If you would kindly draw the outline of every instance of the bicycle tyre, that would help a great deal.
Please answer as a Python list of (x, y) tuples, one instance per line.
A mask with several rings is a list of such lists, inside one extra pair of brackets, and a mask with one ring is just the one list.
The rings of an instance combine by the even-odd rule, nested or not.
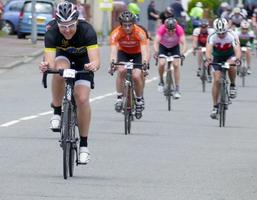
[(69, 164), (70, 156), (70, 150), (71, 146), (69, 141), (70, 123), (71, 116), (71, 112), (69, 104), (68, 105), (67, 103), (63, 105), (63, 111), (62, 115), (63, 115), (62, 127), (61, 132), (62, 130), (62, 138), (63, 156), (63, 175), (64, 179), (67, 179), (68, 175)]
[(242, 87), (245, 87), (245, 80), (247, 71), (246, 68), (246, 61), (244, 58), (243, 60), (242, 63), (243, 61), (241, 68), (240, 66), (241, 71), (240, 69), (242, 81)]
[(221, 84), (220, 93), (221, 91), (220, 96), (219, 112), (219, 125), (220, 127), (224, 127), (225, 126), (226, 114), (226, 107), (225, 109), (226, 105), (226, 84), (224, 83)]
[(171, 89), (172, 79), (171, 71), (167, 71), (166, 78), (166, 82), (167, 86), (166, 90), (166, 94), (165, 94), (168, 101), (168, 111), (172, 110), (171, 109), (171, 91), (172, 93)]
[(73, 131), (71, 133), (71, 143), (69, 159), (69, 174), (71, 178), (74, 174), (75, 155), (77, 150), (77, 146), (76, 133), (76, 124), (75, 120), (76, 116), (74, 115), (76, 115), (74, 110), (73, 109), (72, 116), (71, 129), (69, 130)]
[(202, 92), (205, 92), (206, 90), (206, 85), (207, 75), (207, 71), (204, 65), (202, 68), (201, 82), (202, 80)]
[(130, 118), (129, 113), (128, 107), (129, 95), (129, 90), (128, 86), (125, 86), (124, 98), (123, 102), (124, 118), (124, 123), (125, 135), (127, 135), (129, 130), (129, 123), (130, 121), (129, 116)]

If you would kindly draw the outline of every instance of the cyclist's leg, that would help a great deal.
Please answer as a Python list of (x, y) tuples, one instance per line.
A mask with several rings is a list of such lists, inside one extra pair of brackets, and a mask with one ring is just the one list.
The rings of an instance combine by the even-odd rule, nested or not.
[[(116, 84), (117, 100), (115, 104), (115, 109), (117, 112), (121, 112), (122, 108), (122, 101), (124, 86), (124, 82), (126, 74), (126, 71), (124, 67), (122, 66), (118, 66), (116, 80)], [(126, 53), (121, 51), (118, 51), (118, 56), (117, 54), (118, 62), (125, 62), (129, 61), (128, 57)]]
[[(230, 96), (231, 98), (235, 98), (237, 93), (236, 82), (235, 83), (236, 79), (236, 75), (237, 73), (236, 66), (231, 66), (228, 71), (228, 75), (230, 80)], [(235, 57), (232, 57), (228, 59), (229, 64), (230, 63), (234, 63)]]
[(180, 49), (179, 45), (176, 46), (170, 49), (170, 55), (174, 56), (173, 66), (174, 68), (174, 75), (175, 87), (174, 98), (178, 99), (179, 98), (181, 97), (180, 90), (179, 85), (180, 87), (180, 69), (181, 59), (177, 57), (181, 56), (180, 55)]
[[(76, 103), (77, 109), (77, 115), (78, 125), (80, 136), (80, 142), (79, 161), (82, 163), (87, 164), (90, 159), (90, 155), (89, 151), (87, 147), (88, 146), (87, 141), (88, 137), (91, 118), (91, 109), (89, 100), (90, 98), (90, 92), (92, 87), (93, 89), (94, 85), (94, 75), (95, 74), (92, 73), (88, 74), (82, 74), (78, 75), (75, 82), (74, 91), (74, 98)], [(84, 67), (83, 67), (85, 63), (87, 63), (86, 59), (77, 59), (75, 63), (76, 68), (74, 69), (79, 70), (83, 70)]]
[[(54, 110), (54, 114), (51, 118), (50, 123), (50, 128), (54, 131), (58, 131), (60, 130), (61, 112), (61, 106), (64, 93), (64, 80), (61, 76), (57, 75), (53, 75), (52, 80), (52, 101), (51, 105)], [(68, 58), (61, 52), (58, 52), (55, 61), (55, 65), (56, 69), (66, 68), (70, 68), (70, 62)]]
[(247, 73), (250, 74), (251, 74), (251, 69), (250, 65), (251, 61), (251, 53), (249, 47), (246, 52), (246, 56), (247, 68)]
[(164, 83), (163, 74), (164, 76), (165, 67), (166, 59), (162, 58), (161, 59), (161, 55), (167, 55), (167, 48), (160, 44), (159, 47), (159, 66), (158, 68), (160, 80), (159, 85), (159, 90), (162, 91), (163, 89)]
[(203, 60), (202, 59), (203, 54), (202, 53), (201, 49), (200, 47), (197, 51), (199, 52), (197, 52), (198, 56), (198, 63), (197, 76), (200, 76), (201, 68)]
[[(213, 65), (212, 67), (214, 72), (213, 73), (213, 77), (212, 94), (213, 108), (210, 115), (212, 119), (217, 119), (218, 109), (218, 102), (220, 87), (221, 70), (221, 67), (217, 65)], [(216, 63), (222, 62), (222, 60), (215, 58), (214, 57), (214, 62), (218, 62)]]

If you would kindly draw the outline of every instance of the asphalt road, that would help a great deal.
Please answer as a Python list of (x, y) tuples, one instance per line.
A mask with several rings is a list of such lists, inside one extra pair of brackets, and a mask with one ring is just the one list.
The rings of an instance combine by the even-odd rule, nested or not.
[(173, 102), (171, 112), (167, 112), (167, 103), (165, 99), (157, 90), (157, 69), (152, 65), (145, 91), (146, 107), (141, 120), (136, 120), (132, 125), (132, 135), (125, 136), (123, 132), (123, 116), (114, 112), (114, 78), (107, 74), (107, 63), (108, 49), (104, 48), (102, 54), (102, 69), (96, 73), (96, 87), (92, 94), (92, 122), (89, 141), (89, 147), (92, 154), (92, 161), (86, 166), (76, 166), (74, 177), (64, 180), (62, 176), (62, 152), (58, 142), (59, 135), (49, 130), (50, 108), (50, 89), (44, 90), (41, 84), (41, 75), (38, 70), (38, 65), (40, 58), (4, 73), (0, 74), (0, 103), (0, 200), (54, 200), (58, 199), (77, 200), (81, 199), (104, 200), (249, 200), (255, 200), (257, 196), (257, 111), (257, 79), (256, 58), (253, 59), (253, 74), (247, 77), (246, 88), (240, 87), (240, 81), (238, 77), (238, 96), (229, 108), (227, 115), (227, 126), (219, 129), (217, 120), (211, 120), (209, 116), (212, 107), (210, 89), (209, 84), (206, 93), (202, 93), (200, 80), (196, 77), (195, 72), (196, 59), (189, 54), (182, 69), (181, 87), (182, 99)]

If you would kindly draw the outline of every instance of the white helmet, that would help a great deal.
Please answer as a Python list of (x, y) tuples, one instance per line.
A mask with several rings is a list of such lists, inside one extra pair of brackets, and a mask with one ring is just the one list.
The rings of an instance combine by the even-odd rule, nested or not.
[(199, 8), (203, 7), (203, 4), (201, 2), (197, 2), (196, 5), (196, 7), (201, 7)]
[(225, 8), (229, 6), (230, 5), (226, 2), (223, 2), (219, 5), (224, 8)]
[(242, 10), (238, 7), (236, 7), (233, 9), (233, 13), (240, 13), (241, 11)]
[(226, 19), (224, 18), (218, 18), (214, 20), (213, 25), (214, 30), (215, 28), (216, 33), (223, 33), (227, 32), (228, 28), (228, 23)]
[(242, 27), (240, 28), (248, 29), (250, 26), (249, 22), (245, 20), (243, 20), (240, 25)]

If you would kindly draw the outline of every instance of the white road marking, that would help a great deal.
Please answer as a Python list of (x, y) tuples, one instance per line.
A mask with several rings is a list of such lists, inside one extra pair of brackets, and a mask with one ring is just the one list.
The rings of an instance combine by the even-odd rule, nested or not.
[[(38, 118), (42, 116), (48, 115), (54, 113), (51, 111), (47, 111), (45, 112), (39, 113), (35, 115), (26, 116), (18, 119), (17, 120), (13, 120), (0, 125), (0, 127), (8, 127), (14, 125), (23, 121), (26, 121)], [(110, 92), (112, 93), (107, 93), (103, 95), (95, 97), (90, 99), (90, 102), (92, 102), (96, 101), (101, 100), (108, 97), (113, 96), (117, 93), (115, 92)], [(146, 83), (149, 83), (153, 81), (158, 80), (158, 77), (154, 77), (150, 79), (148, 79), (147, 78)], [(192, 52), (192, 49), (189, 49), (185, 54), (185, 56), (189, 56), (187, 55)]]
[[(26, 116), (18, 119), (16, 120), (14, 120), (1, 124), (0, 127), (9, 127), (14, 125), (23, 121), (26, 121), (38, 118), (42, 116), (48, 115), (54, 113), (51, 111), (47, 111), (45, 112), (39, 113), (35, 115)], [(101, 100), (108, 97), (113, 96), (117, 93), (115, 92), (110, 92), (112, 93), (107, 93), (103, 95), (92, 98), (90, 100), (91, 103), (96, 101)], [(146, 83), (149, 83), (158, 79), (157, 77), (153, 77), (153, 78), (146, 80)]]

